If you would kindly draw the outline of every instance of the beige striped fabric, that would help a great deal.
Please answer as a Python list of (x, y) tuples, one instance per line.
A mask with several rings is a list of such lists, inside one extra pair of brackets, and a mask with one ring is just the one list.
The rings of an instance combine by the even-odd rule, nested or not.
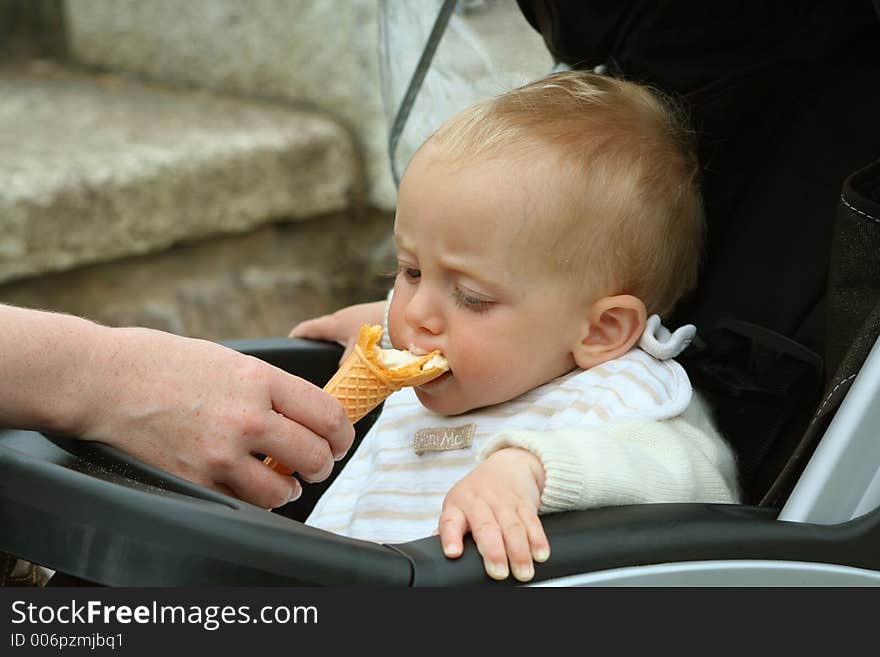
[(447, 491), (477, 464), (477, 457), (490, 437), (505, 429), (552, 431), (565, 428), (592, 427), (611, 421), (632, 420), (666, 420), (684, 413), (694, 393), (684, 369), (673, 360), (659, 361), (637, 347), (622, 357), (585, 371), (577, 370), (505, 403), (450, 417), (435, 414), (422, 407), (410, 387), (388, 397), (380, 417), (364, 439), (355, 454), (308, 517), (307, 524), (347, 536), (386, 543), (405, 542), (433, 534)]

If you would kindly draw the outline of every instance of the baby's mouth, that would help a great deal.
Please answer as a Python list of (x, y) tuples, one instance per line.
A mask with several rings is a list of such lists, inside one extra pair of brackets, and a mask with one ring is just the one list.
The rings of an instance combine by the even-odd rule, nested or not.
[(442, 382), (446, 381), (453, 376), (453, 372), (450, 370), (445, 372), (436, 378), (426, 383), (417, 386), (417, 388), (422, 389), (430, 389), (441, 384)]
[[(434, 349), (423, 349), (413, 344), (410, 344), (407, 350), (408, 351), (415, 356), (423, 356), (436, 350)], [(441, 351), (441, 356), (445, 362), (445, 366), (449, 369), (434, 381), (445, 378), (446, 378), (453, 373), (453, 369), (449, 361)]]

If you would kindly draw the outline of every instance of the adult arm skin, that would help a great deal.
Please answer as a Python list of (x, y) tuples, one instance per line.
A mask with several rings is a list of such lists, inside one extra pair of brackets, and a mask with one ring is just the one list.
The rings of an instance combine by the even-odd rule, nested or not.
[(108, 443), (146, 462), (207, 487), (229, 493), (267, 509), (297, 498), (302, 490), (295, 478), (277, 474), (254, 456), (263, 453), (291, 466), (307, 482), (324, 480), (351, 445), (355, 433), (338, 401), (312, 384), (268, 364), (214, 343), (143, 328), (110, 328), (73, 316), (0, 305), (0, 426), (38, 430)]

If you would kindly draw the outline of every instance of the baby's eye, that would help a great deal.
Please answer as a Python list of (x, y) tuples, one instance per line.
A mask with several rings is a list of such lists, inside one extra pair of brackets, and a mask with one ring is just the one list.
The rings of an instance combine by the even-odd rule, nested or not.
[(421, 271), (420, 269), (404, 265), (400, 265), (399, 269), (399, 273), (403, 276), (406, 281), (412, 283), (418, 282), (421, 276)]
[(484, 313), (488, 311), (493, 302), (482, 299), (471, 295), (457, 288), (456, 288), (453, 293), (454, 300), (458, 306), (479, 313)]

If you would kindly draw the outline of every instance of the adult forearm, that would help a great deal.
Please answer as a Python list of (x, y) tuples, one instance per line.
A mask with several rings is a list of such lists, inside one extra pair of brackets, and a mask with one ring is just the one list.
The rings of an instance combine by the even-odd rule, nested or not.
[(101, 347), (104, 334), (108, 329), (78, 317), (9, 306), (0, 305), (0, 404), (0, 425), (7, 427), (29, 428), (66, 433), (73, 432), (81, 424), (87, 398), (84, 394), (94, 350)]

